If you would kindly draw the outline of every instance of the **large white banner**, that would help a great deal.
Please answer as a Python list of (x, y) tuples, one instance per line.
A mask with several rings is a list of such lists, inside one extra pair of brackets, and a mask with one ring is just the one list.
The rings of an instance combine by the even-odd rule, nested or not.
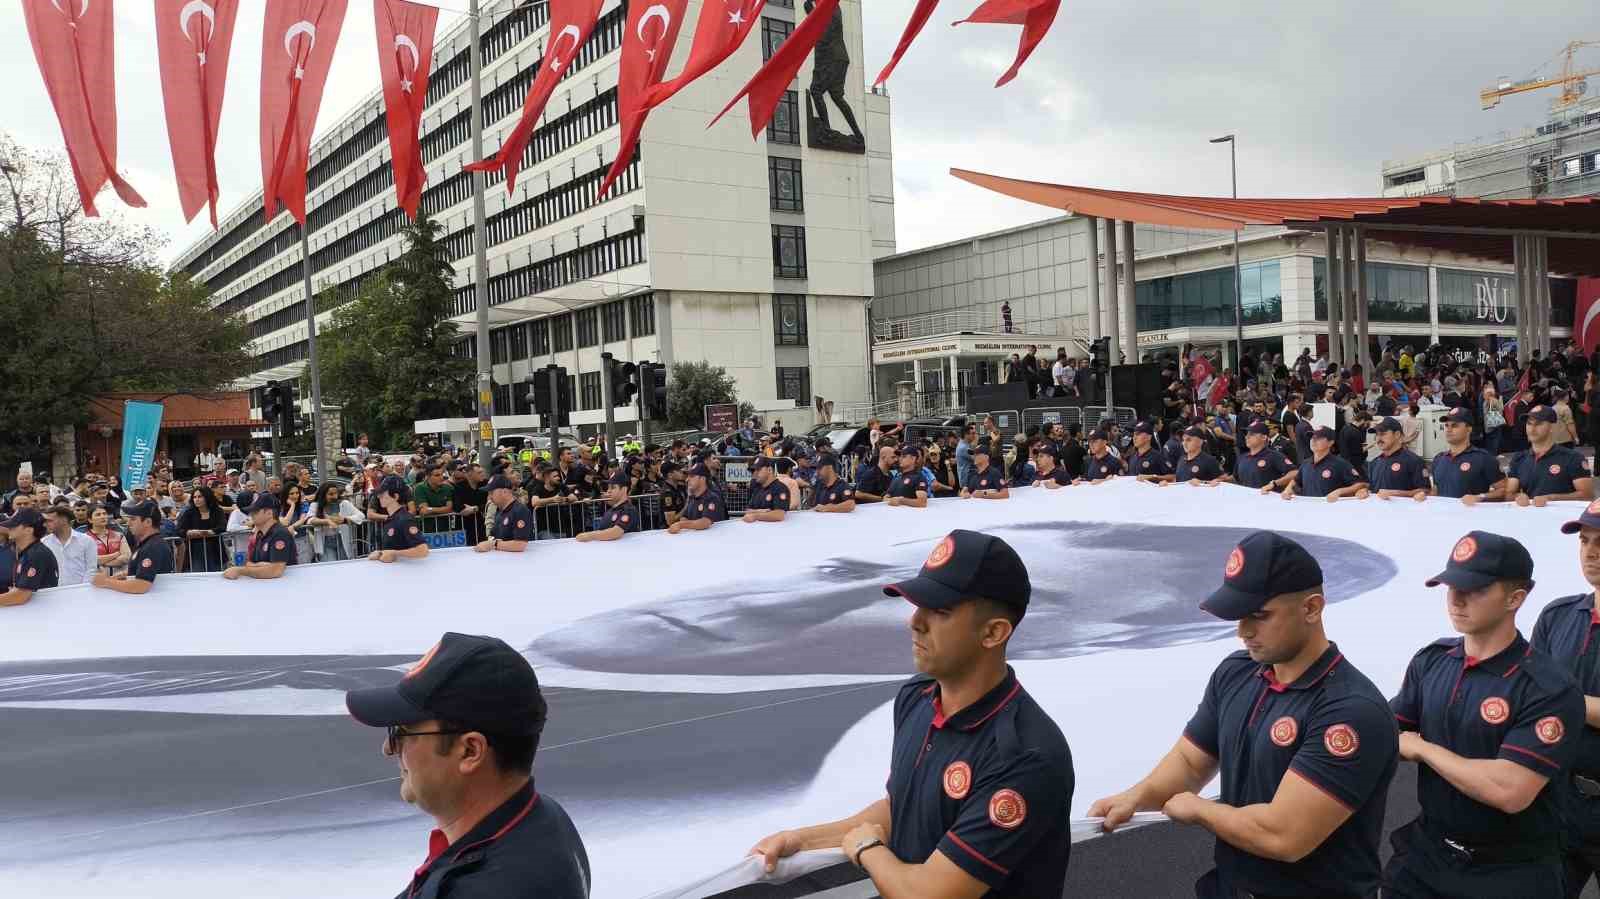
[(881, 584), (913, 574), (936, 539), (957, 526), (998, 533), (1018, 549), (1034, 576), (1034, 601), (1011, 647), (1019, 677), (1068, 735), (1077, 769), (1074, 813), (1141, 776), (1177, 737), (1216, 661), (1236, 647), (1231, 626), (1199, 612), (1233, 544), (1252, 529), (1272, 528), (1299, 538), (1320, 559), (1328, 578), (1328, 629), (1347, 657), (1386, 691), (1397, 691), (1406, 663), (1419, 646), (1449, 632), (1442, 591), (1424, 588), (1459, 536), (1474, 527), (1518, 536), (1534, 554), (1538, 584), (1522, 622), (1525, 634), (1550, 598), (1584, 590), (1571, 539), (1557, 529), (1580, 508), (1462, 507), (1454, 502), (1281, 500), (1238, 488), (1158, 487), (1124, 482), (1056, 491), (1016, 490), (1011, 501), (937, 501), (925, 510), (868, 506), (851, 515), (794, 514), (783, 523), (721, 523), (707, 533), (631, 535), (615, 544), (540, 543), (521, 556), (446, 550), (416, 564), (337, 563), (299, 567), (277, 582), (226, 582), (216, 575), (168, 576), (142, 598), (76, 587), (42, 592), (28, 606), (0, 611), (0, 881), (8, 894), (62, 897), (369, 896), (398, 892), (425, 855), (430, 821), (398, 800), (393, 762), (379, 755), (380, 734), (344, 717), (344, 690), (393, 680), (446, 630), (497, 635), (529, 654), (552, 704), (536, 770), (538, 788), (566, 806), (586, 840), (599, 899), (631, 899), (700, 882), (727, 889), (726, 871), (766, 832), (849, 815), (882, 794), (891, 732), (889, 701), (911, 667), (905, 602), (881, 595)]

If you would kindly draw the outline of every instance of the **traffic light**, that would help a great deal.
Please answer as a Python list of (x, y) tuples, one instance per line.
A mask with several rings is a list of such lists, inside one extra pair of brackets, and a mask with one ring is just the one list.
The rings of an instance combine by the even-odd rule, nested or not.
[(262, 418), (270, 425), (275, 425), (282, 418), (284, 407), (284, 399), (281, 386), (277, 380), (269, 380), (262, 390), (261, 399)]
[(630, 406), (639, 391), (638, 378), (638, 366), (630, 362), (612, 360), (610, 373), (612, 405), (618, 407)]
[(668, 417), (667, 405), (668, 399), (667, 389), (666, 366), (656, 363), (647, 362), (639, 364), (639, 382), (647, 419), (664, 420)]
[(543, 416), (549, 415), (552, 410), (551, 378), (552, 368), (547, 367), (532, 370), (526, 377), (525, 381), (530, 387), (527, 397), (527, 403), (534, 413)]
[(1104, 370), (1110, 366), (1110, 337), (1101, 337), (1091, 342), (1091, 367), (1096, 370)]
[(571, 427), (570, 414), (573, 403), (569, 398), (571, 398), (569, 377), (566, 368), (552, 365), (547, 369), (551, 372), (552, 382), (557, 398), (555, 414), (556, 426), (561, 427)]
[(282, 435), (286, 437), (295, 435), (300, 428), (298, 407), (295, 392), (294, 382), (285, 382), (280, 385), (280, 391), (282, 399), (282, 409), (279, 417), (282, 427)]

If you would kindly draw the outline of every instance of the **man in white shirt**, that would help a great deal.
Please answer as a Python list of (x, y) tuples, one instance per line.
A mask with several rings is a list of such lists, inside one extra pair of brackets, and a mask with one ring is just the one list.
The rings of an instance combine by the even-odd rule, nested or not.
[(200, 454), (197, 460), (198, 470), (202, 473), (211, 473), (220, 458), (208, 445)]
[(45, 521), (48, 532), (41, 542), (49, 549), (56, 558), (59, 575), (58, 586), (88, 583), (96, 572), (98, 557), (96, 544), (89, 536), (73, 529), (74, 515), (66, 505), (54, 505), (46, 510)]
[(1055, 396), (1069, 396), (1074, 392), (1075, 384), (1075, 371), (1063, 348), (1058, 352), (1058, 356), (1052, 368), (1052, 373)]

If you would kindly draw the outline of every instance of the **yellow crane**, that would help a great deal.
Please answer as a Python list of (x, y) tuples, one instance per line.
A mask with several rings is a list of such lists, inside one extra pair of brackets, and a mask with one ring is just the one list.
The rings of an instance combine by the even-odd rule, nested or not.
[(1486, 110), (1496, 107), (1503, 97), (1551, 87), (1561, 87), (1561, 95), (1550, 104), (1553, 113), (1562, 111), (1579, 102), (1587, 91), (1586, 77), (1600, 75), (1600, 69), (1578, 70), (1574, 69), (1574, 55), (1582, 48), (1600, 46), (1600, 41), (1572, 41), (1556, 56), (1564, 58), (1561, 74), (1555, 77), (1535, 77), (1515, 82), (1503, 77), (1496, 85), (1480, 92), (1481, 107)]

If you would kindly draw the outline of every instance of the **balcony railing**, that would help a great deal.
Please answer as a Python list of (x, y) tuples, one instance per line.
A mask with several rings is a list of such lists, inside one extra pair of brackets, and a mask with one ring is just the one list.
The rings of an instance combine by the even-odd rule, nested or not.
[(975, 310), (951, 310), (911, 316), (873, 321), (874, 342), (881, 342), (969, 333), (1034, 335), (1052, 337), (1077, 337), (1067, 319), (1062, 317), (1028, 320), (1014, 319), (1008, 328), (999, 313)]

